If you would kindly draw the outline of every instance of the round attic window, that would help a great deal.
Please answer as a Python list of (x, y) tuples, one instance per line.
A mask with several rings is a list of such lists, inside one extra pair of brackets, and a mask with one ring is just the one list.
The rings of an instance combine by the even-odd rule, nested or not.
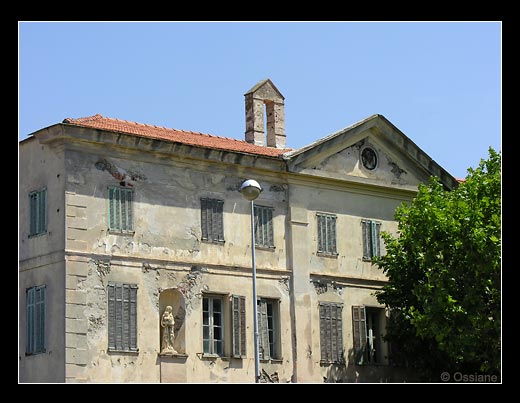
[(377, 154), (373, 148), (369, 147), (364, 147), (361, 151), (361, 161), (364, 167), (369, 170), (373, 170), (377, 167), (378, 157), (377, 159)]

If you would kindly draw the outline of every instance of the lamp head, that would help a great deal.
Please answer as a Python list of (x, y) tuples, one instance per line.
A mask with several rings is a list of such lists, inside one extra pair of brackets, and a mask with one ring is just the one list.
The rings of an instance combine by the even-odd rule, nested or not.
[(239, 189), (239, 191), (243, 196), (246, 199), (250, 201), (255, 200), (259, 195), (262, 191), (262, 189), (258, 182), (254, 180), (249, 179), (249, 180), (244, 181)]

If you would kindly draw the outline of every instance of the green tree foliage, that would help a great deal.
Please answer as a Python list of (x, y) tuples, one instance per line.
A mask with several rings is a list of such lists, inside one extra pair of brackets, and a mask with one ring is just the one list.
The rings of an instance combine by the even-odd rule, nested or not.
[(501, 328), (500, 290), (501, 248), (501, 156), (490, 147), (488, 160), (482, 160), (476, 169), (470, 168), (465, 181), (456, 190), (446, 191), (437, 179), (432, 177), (427, 185), (420, 185), (417, 196), (410, 205), (402, 204), (396, 211), (395, 217), (398, 222), (398, 237), (383, 233), (387, 255), (374, 259), (374, 263), (387, 274), (389, 281), (377, 295), (378, 301), (390, 308), (391, 318), (386, 337), (391, 344), (391, 360), (395, 364), (414, 368), (428, 380), (439, 381), (441, 371), (458, 371), (463, 373), (498, 374), (500, 370)]

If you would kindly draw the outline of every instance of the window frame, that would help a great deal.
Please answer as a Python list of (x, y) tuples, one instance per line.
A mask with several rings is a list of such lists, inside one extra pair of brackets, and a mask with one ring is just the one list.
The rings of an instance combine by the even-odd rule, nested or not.
[[(334, 302), (319, 302), (318, 306), (320, 333), (320, 364), (336, 364), (343, 363), (345, 360), (344, 354), (343, 325), (343, 304)], [(328, 309), (329, 313), (329, 317), (324, 316), (323, 313)]]
[[(267, 206), (254, 204), (254, 215), (255, 237), (255, 247), (259, 248), (270, 249), (275, 249), (274, 238), (274, 207)], [(265, 219), (268, 222), (264, 222)]]
[(208, 243), (221, 244), (225, 243), (224, 230), (224, 222), (223, 218), (224, 212), (223, 208), (224, 204), (224, 200), (208, 197), (200, 197), (201, 223), (201, 240)]
[[(46, 285), (40, 285), (26, 288), (26, 349), (25, 356), (41, 354), (46, 352)], [(38, 302), (38, 293), (41, 299)]]
[[(202, 300), (202, 351), (203, 351), (202, 355), (206, 357), (226, 357), (226, 334), (225, 327), (226, 322), (225, 307), (225, 300), (223, 295), (215, 294), (204, 294)], [(213, 300), (220, 300), (220, 316), (221, 314), (220, 326), (214, 324), (214, 307)], [(221, 348), (221, 352), (215, 352), (215, 338), (214, 333), (215, 327), (220, 327), (221, 331), (221, 338), (216, 341), (220, 341)], [(208, 325), (204, 323), (204, 302), (207, 298), (208, 302)], [(208, 326), (208, 339), (205, 338), (204, 333), (204, 327)], [(206, 353), (204, 344), (207, 339), (208, 343), (209, 351)]]
[[(353, 336), (353, 346), (355, 361), (355, 365), (384, 365), (384, 357), (382, 356), (383, 344), (382, 329), (380, 328), (385, 309), (382, 307), (378, 307), (361, 305), (357, 306), (353, 305), (352, 310)], [(377, 334), (370, 337), (369, 326), (368, 322), (373, 322), (372, 315), (376, 315), (375, 324)], [(378, 347), (374, 349), (374, 343)], [(370, 315), (370, 321), (368, 315)]]
[[(135, 190), (129, 186), (115, 185), (107, 187), (107, 225), (109, 233), (129, 235), (133, 235), (135, 233), (134, 226), (134, 212)], [(125, 198), (125, 224), (123, 229), (122, 199), (121, 196), (124, 192)], [(114, 192), (119, 192), (119, 198), (115, 198)], [(130, 200), (128, 200), (128, 195), (130, 195)]]
[(28, 193), (29, 200), (29, 233), (28, 237), (30, 238), (42, 235), (47, 233), (48, 218), (47, 215), (47, 188), (45, 187)]
[(363, 261), (371, 261), (375, 257), (382, 257), (381, 227), (382, 223), (379, 221), (367, 219), (362, 219), (361, 221), (362, 229)]
[[(107, 352), (139, 353), (138, 342), (138, 311), (137, 307), (138, 299), (138, 284), (116, 282), (109, 282), (107, 286), (107, 337), (108, 341)], [(125, 289), (129, 289), (128, 298), (125, 302)], [(118, 288), (122, 289), (120, 299), (118, 297)], [(125, 339), (125, 328), (127, 329), (126, 340)], [(118, 341), (118, 336), (120, 336), (121, 341)], [(125, 323), (125, 315), (128, 315)], [(111, 308), (111, 301), (114, 302)], [(120, 304), (119, 311), (117, 305)], [(110, 297), (113, 292), (113, 298)], [(120, 328), (120, 335), (118, 330)]]
[(317, 256), (323, 256), (336, 257), (338, 256), (337, 247), (337, 215), (332, 213), (316, 212), (317, 222)]
[[(280, 307), (280, 299), (259, 297), (257, 301), (258, 330), (259, 334), (259, 354), (260, 360), (265, 361), (273, 360), (276, 361), (282, 359), (281, 342)], [(271, 326), (269, 326), (269, 316), (271, 316)], [(269, 304), (271, 307), (271, 315), (269, 315)], [(267, 357), (263, 352), (267, 350), (268, 354)], [(272, 337), (270, 337), (270, 333), (272, 333)]]

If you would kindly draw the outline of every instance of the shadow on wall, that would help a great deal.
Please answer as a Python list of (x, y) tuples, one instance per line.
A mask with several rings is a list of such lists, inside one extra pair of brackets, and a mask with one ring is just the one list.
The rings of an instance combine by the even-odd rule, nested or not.
[(394, 383), (418, 382), (416, 375), (410, 369), (385, 365), (356, 365), (354, 350), (350, 349), (348, 352), (348, 359), (345, 361), (329, 365), (327, 371), (327, 375), (323, 377), (323, 381), (326, 383)]

